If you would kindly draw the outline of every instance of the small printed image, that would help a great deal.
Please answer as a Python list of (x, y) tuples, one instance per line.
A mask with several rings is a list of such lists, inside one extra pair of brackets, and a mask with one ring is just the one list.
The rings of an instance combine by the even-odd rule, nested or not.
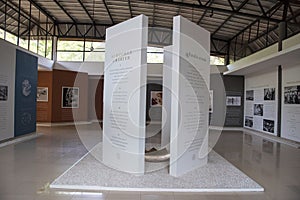
[(79, 106), (79, 88), (77, 87), (63, 87), (62, 90), (62, 108), (78, 108)]
[(254, 104), (254, 115), (261, 116), (263, 116), (263, 104)]
[(265, 88), (264, 91), (264, 100), (267, 101), (271, 101), (275, 100), (275, 88)]
[(48, 102), (48, 87), (38, 87), (37, 90), (37, 101), (40, 102)]
[(253, 117), (246, 116), (245, 119), (245, 126), (249, 127), (253, 127)]
[(150, 96), (151, 100), (151, 106), (160, 107), (162, 106), (162, 100), (163, 96), (162, 95), (162, 91), (151, 91), (151, 98)]
[(296, 85), (298, 86), (293, 86), (285, 87), (284, 90), (284, 104), (300, 104), (300, 85)]
[(226, 99), (226, 106), (241, 106), (241, 97), (239, 96), (227, 96)]
[(246, 100), (249, 101), (253, 101), (254, 99), (254, 90), (247, 90), (246, 93)]
[(8, 86), (6, 86), (0, 85), (0, 101), (7, 101), (8, 99)]
[(274, 127), (274, 121), (272, 120), (263, 119), (263, 130), (267, 132), (274, 133), (274, 129), (275, 125)]

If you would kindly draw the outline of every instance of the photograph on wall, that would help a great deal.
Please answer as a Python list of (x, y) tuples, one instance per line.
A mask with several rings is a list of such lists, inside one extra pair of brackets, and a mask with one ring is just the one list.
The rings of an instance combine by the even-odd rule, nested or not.
[(263, 116), (263, 104), (254, 104), (254, 115), (259, 116)]
[(245, 126), (249, 127), (253, 127), (253, 117), (247, 116), (245, 118)]
[(241, 97), (239, 96), (226, 96), (226, 106), (241, 106)]
[(246, 93), (246, 100), (249, 101), (253, 101), (254, 99), (254, 90), (247, 90)]
[(156, 107), (161, 107), (162, 105), (162, 91), (151, 91), (151, 98), (150, 96), (151, 100), (151, 106)]
[(210, 100), (209, 109), (209, 113), (213, 113), (213, 90), (211, 90), (209, 91), (210, 95)]
[(271, 120), (263, 119), (263, 130), (267, 132), (274, 133), (274, 131), (275, 125), (274, 120)]
[(62, 108), (79, 108), (79, 88), (77, 87), (62, 87)]
[(284, 104), (300, 104), (300, 85), (296, 85), (298, 86), (294, 86), (284, 87)]
[(8, 99), (8, 86), (0, 85), (0, 101), (7, 101)]
[(275, 100), (275, 88), (264, 88), (264, 100), (267, 101), (271, 101)]
[(37, 87), (37, 101), (40, 102), (48, 102), (48, 87)]

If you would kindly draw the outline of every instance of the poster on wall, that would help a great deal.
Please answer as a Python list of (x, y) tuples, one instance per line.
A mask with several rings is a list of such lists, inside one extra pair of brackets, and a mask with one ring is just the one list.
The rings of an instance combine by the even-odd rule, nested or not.
[(7, 101), (8, 97), (8, 86), (2, 85), (0, 85), (0, 101)]
[(79, 108), (79, 88), (77, 87), (62, 87), (62, 108)]
[(275, 99), (275, 88), (264, 88), (264, 100), (267, 101), (274, 101)]
[(226, 106), (241, 106), (241, 96), (226, 96)]
[(161, 107), (162, 105), (163, 98), (163, 94), (162, 91), (151, 91), (151, 97), (150, 95), (151, 100), (150, 98), (151, 102), (150, 100), (151, 104), (151, 107)]
[(254, 90), (247, 90), (246, 93), (246, 101), (253, 101), (254, 99)]
[(213, 90), (210, 90), (209, 92), (210, 96), (210, 100), (209, 109), (209, 113), (213, 113)]
[(298, 85), (294, 86), (284, 87), (284, 104), (300, 104), (300, 85)]
[(38, 87), (37, 90), (37, 101), (40, 102), (48, 102), (48, 87)]

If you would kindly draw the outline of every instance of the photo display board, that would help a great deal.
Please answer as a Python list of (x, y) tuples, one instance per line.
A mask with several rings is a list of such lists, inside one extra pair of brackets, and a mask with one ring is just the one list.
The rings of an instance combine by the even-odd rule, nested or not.
[(208, 145), (207, 143), (209, 111), (210, 97), (209, 91), (210, 75), (210, 33), (204, 29), (197, 25), (180, 16), (175, 16), (173, 20), (172, 73), (172, 92), (175, 96), (171, 100), (172, 105), (170, 151), (170, 175), (177, 177), (207, 163), (207, 157)]
[(283, 67), (282, 72), (282, 106), (281, 127), (281, 137), (300, 142), (300, 75), (300, 66), (299, 66), (287, 67)]
[(252, 129), (274, 135), (277, 135), (277, 97), (278, 93), (277, 86), (277, 73), (276, 68), (272, 71), (256, 74), (252, 74), (245, 77), (245, 92), (244, 123), (244, 127)]
[(141, 15), (121, 23), (110, 28), (106, 29), (106, 45), (104, 79), (104, 109), (103, 132), (103, 162), (107, 165), (115, 169), (140, 175), (144, 173), (145, 136), (146, 93), (147, 64), (148, 22), (148, 17)]
[(14, 136), (14, 106), (15, 96), (14, 98), (15, 92), (15, 71), (16, 53), (15, 49), (11, 48), (5, 41), (0, 40), (1, 44), (0, 45), (0, 53), (1, 51), (0, 57), (1, 61), (0, 70), (0, 141), (15, 137)]

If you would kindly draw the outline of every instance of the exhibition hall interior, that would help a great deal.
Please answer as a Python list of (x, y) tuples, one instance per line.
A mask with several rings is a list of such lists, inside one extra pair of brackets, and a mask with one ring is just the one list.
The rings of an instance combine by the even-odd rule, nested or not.
[(0, 0), (0, 200), (87, 200), (91, 199), (128, 200), (295, 200), (300, 200), (300, 2), (296, 0), (59, 0)]

